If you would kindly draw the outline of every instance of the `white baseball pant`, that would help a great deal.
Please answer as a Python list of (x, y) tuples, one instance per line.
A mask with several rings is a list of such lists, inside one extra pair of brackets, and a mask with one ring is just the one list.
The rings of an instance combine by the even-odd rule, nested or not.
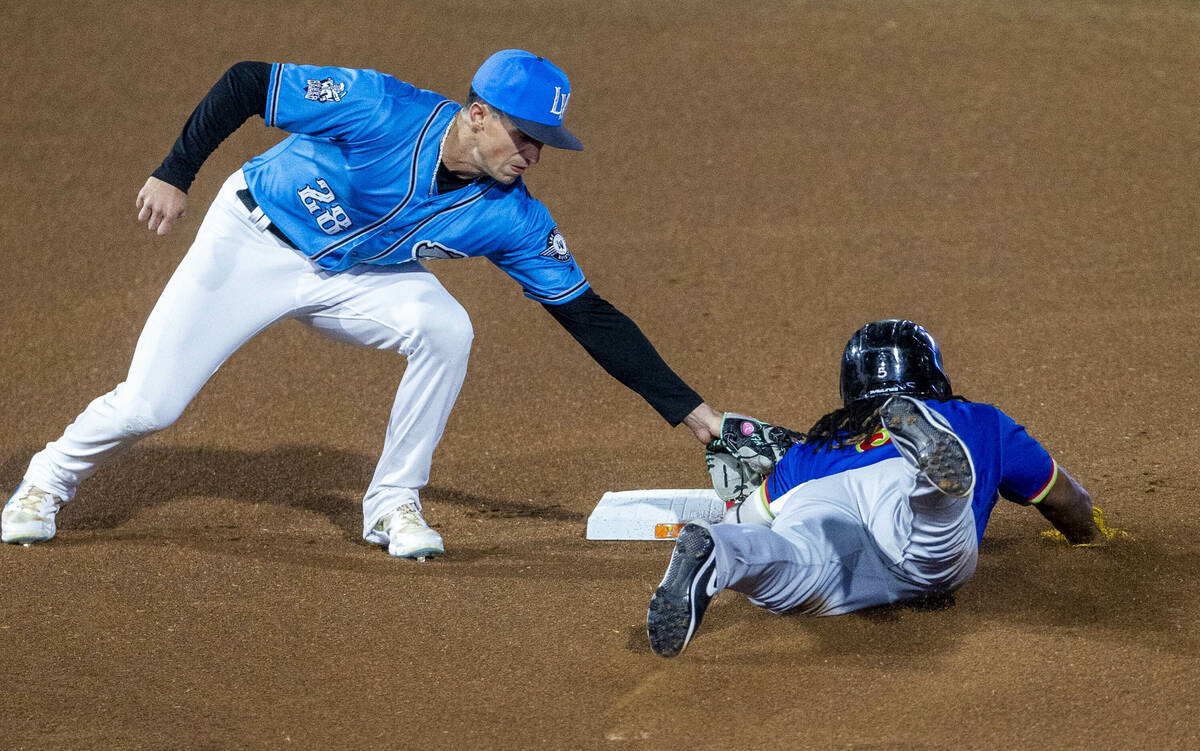
[(817, 615), (832, 615), (952, 591), (966, 582), (974, 572), (979, 554), (970, 499), (945, 496), (903, 458), (893, 458), (869, 466), (802, 483), (771, 503), (775, 518), (770, 526), (722, 523), (710, 529), (716, 546), (715, 586), (742, 592), (756, 605), (778, 613), (791, 610)]
[[(247, 185), (240, 169), (226, 180), (206, 215), (195, 240), (161, 294), (139, 338), (126, 379), (110, 392), (92, 401), (59, 438), (33, 457), (24, 479), (45, 490), (72, 500), (79, 484), (146, 435), (171, 425), (212, 375), (240, 345), (270, 325), (284, 319), (296, 319), (338, 340), (404, 354), (408, 359), (394, 401), (379, 462), (363, 501), (364, 537), (370, 541), (373, 524), (403, 502), (419, 502), (418, 491), (428, 483), (432, 457), (466, 373), (473, 332), (467, 312), (418, 261), (384, 267), (357, 266), (337, 274), (322, 271), (301, 254), (256, 224), (235, 193)], [(321, 391), (321, 378), (313, 378), (314, 393)]]

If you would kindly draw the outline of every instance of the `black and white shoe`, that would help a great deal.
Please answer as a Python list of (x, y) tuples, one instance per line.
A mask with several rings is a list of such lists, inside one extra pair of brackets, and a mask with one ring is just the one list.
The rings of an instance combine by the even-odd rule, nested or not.
[(893, 396), (880, 409), (883, 425), (891, 436), (892, 441), (902, 456), (913, 465), (935, 486), (945, 494), (954, 497), (967, 497), (974, 490), (975, 474), (972, 458), (965, 444), (943, 416), (932, 410), (919, 400), (908, 396)]
[(713, 587), (715, 568), (715, 544), (707, 527), (697, 523), (689, 523), (679, 533), (667, 571), (650, 602), (647, 615), (647, 632), (653, 652), (663, 657), (673, 657), (681, 653), (693, 637), (710, 602), (719, 590)]

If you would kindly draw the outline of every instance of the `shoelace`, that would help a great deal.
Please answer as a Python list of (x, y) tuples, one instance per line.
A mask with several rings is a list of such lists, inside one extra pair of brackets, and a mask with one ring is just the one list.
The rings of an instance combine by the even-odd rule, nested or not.
[(30, 513), (35, 514), (40, 512), (44, 505), (51, 504), (50, 494), (35, 488), (31, 488), (26, 494), (16, 500), (16, 506), (21, 510)]
[(394, 511), (395, 517), (393, 523), (398, 522), (405, 525), (414, 524), (420, 526), (427, 526), (416, 507), (410, 504), (403, 504)]

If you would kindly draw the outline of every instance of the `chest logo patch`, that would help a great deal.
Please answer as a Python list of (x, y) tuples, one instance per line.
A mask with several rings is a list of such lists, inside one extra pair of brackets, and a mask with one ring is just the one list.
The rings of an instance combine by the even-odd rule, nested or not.
[(330, 77), (323, 80), (308, 79), (307, 84), (305, 99), (318, 102), (335, 102), (340, 101), (344, 93), (345, 83), (336, 82)]
[(567, 247), (565, 240), (556, 227), (548, 234), (546, 249), (539, 254), (561, 262), (567, 262), (571, 260), (571, 255)]
[(423, 240), (416, 243), (412, 248), (412, 258), (415, 260), (448, 259), (466, 258), (467, 254), (456, 250), (435, 241)]

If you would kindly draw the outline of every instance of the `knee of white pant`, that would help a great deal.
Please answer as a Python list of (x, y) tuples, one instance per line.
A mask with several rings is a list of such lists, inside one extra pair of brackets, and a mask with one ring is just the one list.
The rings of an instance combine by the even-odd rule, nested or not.
[(173, 409), (162, 405), (156, 406), (139, 394), (133, 392), (127, 384), (122, 384), (106, 397), (113, 412), (118, 429), (122, 432), (131, 435), (142, 435), (162, 430), (174, 423), (182, 412), (182, 407)]
[(463, 307), (456, 302), (452, 305), (417, 305), (410, 311), (412, 318), (407, 322), (414, 332), (417, 350), (447, 358), (461, 356), (465, 357), (469, 353), (473, 340), (473, 328), (469, 316)]

